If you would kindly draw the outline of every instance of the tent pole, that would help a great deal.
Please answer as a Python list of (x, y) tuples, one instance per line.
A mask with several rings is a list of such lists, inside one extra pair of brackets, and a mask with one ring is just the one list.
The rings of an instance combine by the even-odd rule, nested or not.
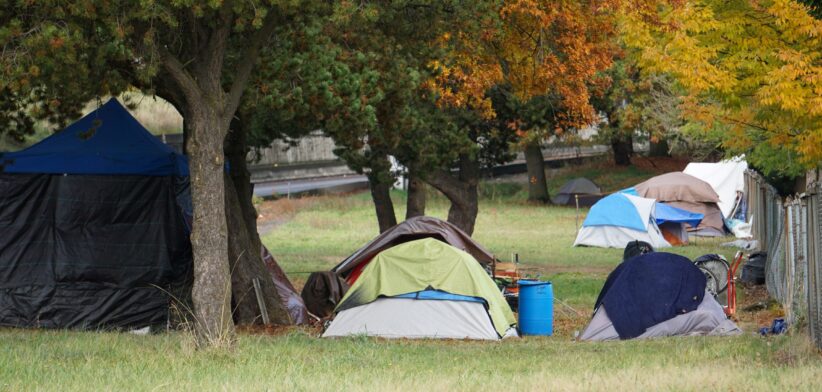
[(575, 221), (577, 233), (579, 230), (579, 195), (575, 193), (574, 196), (575, 197), (576, 213)]
[(262, 320), (265, 325), (270, 325), (270, 320), (269, 315), (263, 299), (262, 291), (261, 286), (260, 279), (257, 277), (252, 280), (259, 308), (261, 312)]

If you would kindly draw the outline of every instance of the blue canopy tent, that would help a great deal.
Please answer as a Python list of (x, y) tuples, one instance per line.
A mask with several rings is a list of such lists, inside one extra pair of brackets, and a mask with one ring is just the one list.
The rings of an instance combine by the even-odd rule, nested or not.
[(0, 154), (0, 305), (0, 325), (30, 327), (95, 329), (134, 328), (167, 323), (170, 295), (187, 284), (191, 271), (191, 248), (178, 199), (180, 178), (189, 175), (186, 159), (161, 142), (138, 123), (119, 102), (113, 99), (63, 130), (22, 151)]
[(0, 171), (6, 173), (96, 175), (182, 176), (188, 176), (188, 165), (185, 157), (177, 153), (170, 147), (164, 144), (143, 127), (116, 99), (111, 99), (102, 106), (66, 128), (22, 151), (0, 154)]

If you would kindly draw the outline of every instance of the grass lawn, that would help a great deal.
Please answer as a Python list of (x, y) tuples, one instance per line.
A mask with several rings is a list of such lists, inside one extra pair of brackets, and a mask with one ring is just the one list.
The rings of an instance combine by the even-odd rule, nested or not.
[[(392, 341), (363, 338), (327, 340), (317, 338), (315, 329), (288, 329), (271, 335), (240, 334), (239, 347), (233, 352), (194, 352), (189, 334), (179, 333), (139, 336), (129, 334), (10, 330), (0, 330), (0, 390), (455, 390), (818, 390), (822, 374), (821, 359), (802, 334), (764, 338), (754, 335), (756, 326), (776, 314), (773, 310), (740, 316), (745, 335), (730, 338), (696, 337), (600, 343), (573, 342), (573, 332), (582, 328), (605, 278), (621, 258), (621, 250), (571, 247), (579, 220), (574, 209), (527, 205), (520, 186), (496, 182), (483, 184), (483, 198), (475, 238), (504, 260), (517, 251), (527, 273), (554, 281), (556, 295), (582, 314), (555, 307), (556, 333), (555, 337), (511, 339), (502, 342), (438, 341)], [(378, 233), (368, 193), (345, 196), (330, 196), (266, 202), (261, 209), (265, 219), (277, 224), (263, 239), (266, 244), (299, 287), (310, 271), (330, 268)], [(694, 244), (672, 250), (690, 257), (719, 252), (730, 258), (733, 250), (717, 247), (721, 240), (701, 240)], [(613, 174), (607, 190), (618, 189), (652, 172), (638, 171)], [(436, 197), (429, 202), (429, 214), (444, 218), (448, 203)], [(570, 175), (561, 172), (551, 179), (553, 184)], [(397, 206), (403, 205), (403, 194), (394, 193)]]

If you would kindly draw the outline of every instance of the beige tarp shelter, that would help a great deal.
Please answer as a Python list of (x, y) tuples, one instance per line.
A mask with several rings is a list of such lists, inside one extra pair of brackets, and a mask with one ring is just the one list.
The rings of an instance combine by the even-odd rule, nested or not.
[(707, 236), (721, 236), (725, 234), (723, 215), (718, 206), (719, 197), (710, 184), (697, 178), (682, 172), (672, 172), (657, 176), (635, 186), (636, 192), (643, 197), (655, 199), (659, 202), (663, 202), (674, 207), (696, 213), (703, 214), (704, 218), (697, 228), (689, 228), (692, 234)]

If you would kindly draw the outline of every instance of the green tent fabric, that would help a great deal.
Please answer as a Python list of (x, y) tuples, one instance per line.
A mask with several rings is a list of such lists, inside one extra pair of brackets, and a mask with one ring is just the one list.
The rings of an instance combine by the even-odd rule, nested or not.
[(516, 323), (516, 319), (496, 285), (477, 261), (469, 254), (435, 239), (426, 238), (397, 245), (378, 254), (363, 271), (359, 278), (342, 299), (336, 310), (338, 312), (375, 301), (378, 297), (391, 297), (431, 289), (443, 291), (453, 294), (481, 298), (485, 300), (496, 331), (503, 336), (508, 328)]

